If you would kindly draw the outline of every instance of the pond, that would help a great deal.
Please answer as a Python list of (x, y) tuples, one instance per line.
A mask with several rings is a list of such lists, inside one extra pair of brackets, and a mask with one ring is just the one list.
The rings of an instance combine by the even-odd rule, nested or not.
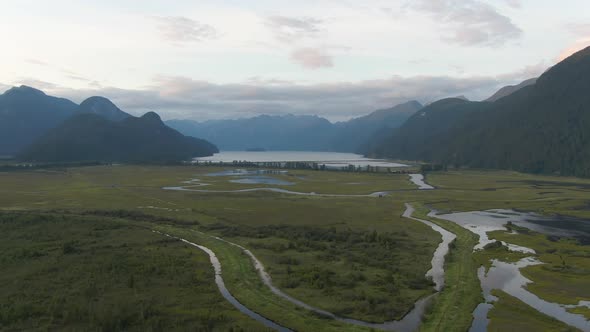
[[(491, 209), (493, 210), (461, 212), (446, 214), (436, 214), (435, 217), (454, 222), (480, 236), (480, 242), (474, 249), (483, 249), (484, 246), (495, 241), (489, 239), (487, 235), (488, 232), (500, 230), (507, 231), (506, 224), (510, 222), (517, 226), (524, 227), (536, 232), (551, 236), (564, 237), (573, 237), (585, 242), (590, 236), (590, 221), (570, 217), (560, 216), (544, 216), (534, 213), (511, 210), (499, 209)], [(513, 245), (512, 248), (519, 247)]]
[(279, 185), (292, 185), (295, 183), (266, 176), (253, 176), (249, 177), (243, 177), (239, 179), (230, 180), (229, 182), (233, 183), (246, 184), (256, 184)]

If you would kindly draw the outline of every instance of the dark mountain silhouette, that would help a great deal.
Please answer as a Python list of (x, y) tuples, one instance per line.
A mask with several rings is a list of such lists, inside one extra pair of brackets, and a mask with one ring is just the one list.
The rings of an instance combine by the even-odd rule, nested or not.
[(497, 100), (512, 94), (513, 93), (525, 87), (535, 84), (538, 78), (532, 78), (527, 80), (526, 80), (516, 85), (512, 85), (506, 86), (497, 91), (496, 93), (484, 101), (492, 102), (497, 101)]
[(56, 126), (75, 113), (78, 105), (66, 99), (48, 96), (41, 91), (27, 86), (12, 87), (4, 93), (0, 95), (0, 155), (13, 155), (42, 135), (48, 130)]
[(120, 109), (108, 99), (103, 97), (98, 96), (94, 96), (85, 100), (79, 105), (78, 112), (83, 113), (89, 113), (99, 115), (109, 120), (114, 121), (120, 121), (125, 119), (131, 117), (131, 115), (125, 112)]
[(370, 139), (381, 131), (388, 130), (400, 127), (406, 120), (423, 107), (418, 101), (411, 101), (393, 107), (388, 109), (378, 110), (362, 117), (355, 118), (345, 122), (339, 122), (335, 124), (336, 132), (331, 144), (332, 148), (336, 151), (343, 152), (358, 152)]
[(328, 120), (315, 116), (297, 116), (293, 115), (277, 116), (262, 115), (253, 118), (233, 120), (217, 120), (202, 122), (186, 120), (172, 120), (165, 123), (186, 135), (202, 137), (215, 143), (221, 150), (244, 150), (254, 148), (262, 148), (268, 150), (306, 150), (315, 151), (328, 150), (328, 146), (324, 143), (331, 137), (332, 125)]
[(405, 159), (411, 159), (470, 167), (510, 169), (527, 172), (583, 176), (590, 176), (590, 89), (590, 48), (586, 48), (556, 65), (542, 75), (536, 82), (494, 102), (468, 102), (453, 100), (445, 100), (432, 104), (415, 115), (381, 142), (371, 145), (366, 153), (374, 156), (384, 156)]
[(185, 136), (165, 125), (156, 113), (150, 112), (139, 118), (131, 117), (115, 122), (95, 114), (76, 114), (38, 139), (18, 156), (20, 160), (40, 162), (101, 161), (132, 162), (161, 162), (187, 160), (195, 157), (212, 155), (218, 151), (216, 147), (207, 141)]
[(246, 150), (254, 148), (270, 150), (295, 150), (356, 152), (362, 144), (380, 130), (398, 127), (417, 110), (423, 106), (417, 102), (413, 101), (387, 109), (376, 111), (368, 115), (350, 120), (345, 122), (331, 123), (324, 118), (313, 116), (297, 116), (293, 115), (277, 116), (264, 115), (246, 119), (232, 120), (220, 120), (201, 122), (186, 120), (172, 120), (165, 122), (170, 126), (187, 135), (202, 137), (216, 143), (221, 150)]

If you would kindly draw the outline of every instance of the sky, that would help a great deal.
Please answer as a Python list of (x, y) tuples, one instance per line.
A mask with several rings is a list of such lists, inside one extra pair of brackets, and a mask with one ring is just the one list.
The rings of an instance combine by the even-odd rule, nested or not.
[(501, 87), (538, 76), (561, 59), (590, 44), (590, 1), (586, 0), (306, 0), (215, 0), (67, 0), (0, 0), (0, 92), (12, 86), (29, 85), (52, 95), (68, 98), (78, 103), (93, 95), (106, 96), (130, 114), (140, 115), (148, 111), (156, 111), (165, 119), (188, 119), (199, 120), (241, 118), (264, 114), (301, 114), (322, 116), (334, 121), (344, 120), (411, 100), (429, 103), (445, 97), (464, 96), (472, 100), (483, 100)]

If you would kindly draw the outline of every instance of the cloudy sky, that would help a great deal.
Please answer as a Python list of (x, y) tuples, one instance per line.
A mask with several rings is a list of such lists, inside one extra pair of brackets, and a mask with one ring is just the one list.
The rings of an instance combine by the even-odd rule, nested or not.
[(198, 120), (247, 117), (259, 114), (316, 114), (332, 120), (342, 120), (412, 99), (427, 103), (445, 97), (463, 95), (473, 100), (485, 99), (499, 87), (536, 76), (565, 56), (590, 44), (590, 0), (300, 0), (296, 1), (270, 0), (88, 0), (16, 1), (0, 0), (0, 92), (13, 85), (25, 84), (80, 102), (91, 95), (103, 95), (131, 114), (154, 110), (166, 118), (188, 118)]

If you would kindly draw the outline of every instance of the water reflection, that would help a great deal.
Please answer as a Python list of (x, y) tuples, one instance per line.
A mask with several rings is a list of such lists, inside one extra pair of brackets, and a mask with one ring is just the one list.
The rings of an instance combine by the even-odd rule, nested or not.
[[(480, 278), (485, 300), (494, 302), (496, 298), (491, 295), (491, 290), (498, 289), (503, 291), (519, 299), (540, 312), (557, 319), (567, 324), (578, 328), (585, 331), (590, 331), (590, 321), (587, 321), (583, 315), (570, 313), (566, 310), (566, 306), (546, 301), (540, 298), (526, 289), (526, 285), (532, 282), (521, 274), (520, 269), (529, 266), (543, 264), (543, 263), (531, 257), (526, 257), (515, 263), (508, 263), (497, 260), (492, 260), (492, 266), (487, 273), (481, 273), (480, 267)], [(477, 332), (486, 330), (472, 330)]]
[[(486, 274), (485, 267), (480, 267), (478, 274), (486, 302), (479, 305), (473, 313), (474, 319), (470, 332), (485, 332), (489, 321), (487, 315), (497, 298), (491, 294), (491, 290), (497, 289), (517, 298), (540, 312), (585, 331), (590, 331), (590, 323), (583, 315), (570, 313), (566, 309), (574, 307), (546, 301), (528, 291), (525, 287), (530, 281), (521, 274), (520, 269), (526, 267), (543, 263), (531, 257), (526, 257), (515, 263), (509, 263), (496, 260), (492, 260), (492, 266)], [(463, 212), (437, 215), (433, 212), (429, 215), (451, 221), (479, 235), (479, 242), (474, 249), (483, 249), (486, 244), (493, 242), (488, 236), (487, 232), (500, 230), (508, 231), (504, 225), (509, 222), (549, 236), (571, 236), (585, 239), (588, 235), (585, 229), (587, 221), (560, 216), (556, 217), (549, 217), (531, 213), (520, 212), (511, 210), (495, 209), (496, 210)], [(533, 249), (508, 243), (504, 243), (511, 250), (535, 254)], [(586, 304), (583, 301), (580, 305)]]
[(228, 182), (243, 184), (256, 184), (279, 185), (293, 185), (294, 183), (266, 176), (252, 176), (250, 177), (245, 177), (238, 179), (231, 180)]
[(410, 181), (417, 185), (419, 190), (431, 190), (436, 188), (432, 186), (425, 182), (425, 178), (423, 174), (410, 174)]

